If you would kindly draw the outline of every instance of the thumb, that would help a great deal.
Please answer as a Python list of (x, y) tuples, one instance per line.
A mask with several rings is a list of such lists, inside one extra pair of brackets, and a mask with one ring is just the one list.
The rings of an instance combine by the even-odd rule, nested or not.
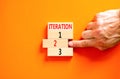
[(69, 41), (68, 45), (71, 47), (94, 47), (94, 45), (95, 45), (93, 40), (79, 40), (75, 41)]

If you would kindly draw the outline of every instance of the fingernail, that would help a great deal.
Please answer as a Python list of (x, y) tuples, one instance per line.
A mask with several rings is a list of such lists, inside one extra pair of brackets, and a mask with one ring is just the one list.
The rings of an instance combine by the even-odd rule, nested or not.
[(69, 41), (68, 45), (71, 47), (73, 47), (73, 42), (71, 41)]

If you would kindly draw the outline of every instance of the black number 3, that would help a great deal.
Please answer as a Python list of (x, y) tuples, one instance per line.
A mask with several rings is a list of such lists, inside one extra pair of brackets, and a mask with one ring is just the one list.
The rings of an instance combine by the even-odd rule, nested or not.
[(62, 49), (60, 47), (59, 51), (59, 55), (63, 54), (62, 53)]

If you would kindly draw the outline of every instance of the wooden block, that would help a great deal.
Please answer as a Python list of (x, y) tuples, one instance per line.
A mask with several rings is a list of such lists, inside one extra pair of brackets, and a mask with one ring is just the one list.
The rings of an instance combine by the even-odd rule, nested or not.
[(60, 38), (73, 39), (73, 22), (48, 22), (48, 39), (51, 38)]
[(66, 30), (67, 31), (63, 30), (59, 31), (57, 30), (53, 31), (49, 30), (48, 33), (48, 39), (53, 38), (59, 38), (57, 39), (61, 38), (59, 39), (63, 38), (68, 39), (73, 39), (73, 31), (71, 29), (70, 31)]
[(68, 47), (68, 39), (43, 39), (43, 48), (47, 48), (60, 47), (58, 48), (64, 47), (62, 48), (67, 47)]
[(73, 56), (73, 48), (48, 48), (48, 51), (47, 56)]

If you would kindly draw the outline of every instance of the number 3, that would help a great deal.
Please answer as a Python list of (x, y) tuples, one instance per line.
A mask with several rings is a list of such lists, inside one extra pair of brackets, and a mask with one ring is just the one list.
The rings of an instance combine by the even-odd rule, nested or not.
[(62, 53), (62, 49), (60, 47), (59, 51), (59, 55), (63, 54)]

